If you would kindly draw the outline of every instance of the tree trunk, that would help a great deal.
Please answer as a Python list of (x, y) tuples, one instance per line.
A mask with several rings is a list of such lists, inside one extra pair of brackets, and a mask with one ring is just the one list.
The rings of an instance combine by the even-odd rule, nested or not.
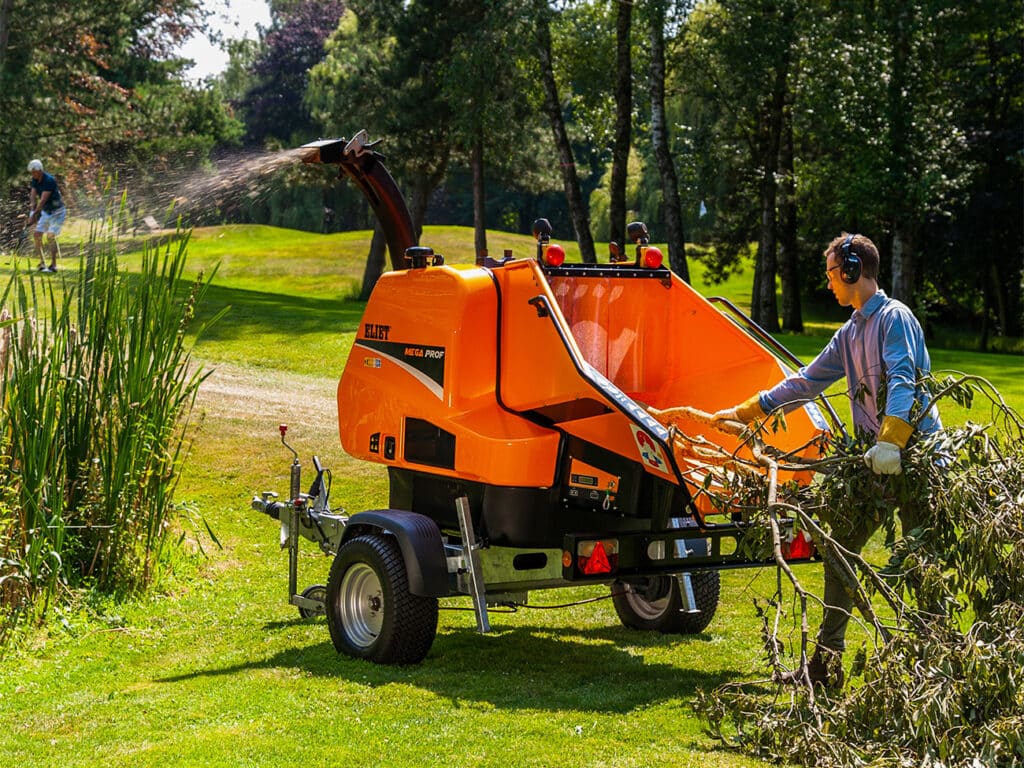
[(617, 6), (616, 23), (616, 81), (615, 92), (616, 114), (610, 189), (609, 218), (611, 241), (626, 246), (626, 186), (631, 138), (632, 96), (632, 75), (630, 38), (632, 19), (632, 2), (619, 2)]
[(777, 254), (777, 177), (786, 88), (787, 68), (784, 58), (776, 70), (775, 84), (770, 100), (766, 105), (761, 123), (763, 134), (758, 137), (762, 161), (760, 192), (761, 218), (751, 309), (752, 318), (765, 329), (773, 332), (779, 330), (778, 313), (776, 294)]
[(410, 213), (417, 239), (421, 238), (426, 209), (431, 191), (424, 179), (417, 179), (412, 185), (409, 203)]
[(999, 269), (997, 264), (993, 263), (990, 268), (990, 275), (992, 288), (995, 304), (995, 309), (998, 326), (998, 333), (1003, 336), (1012, 335), (1009, 322), (1009, 316), (1005, 294), (1006, 282), (1001, 279)]
[(385, 269), (387, 246), (386, 240), (382, 226), (379, 221), (375, 224), (368, 256), (364, 271), (361, 293), (359, 297), (360, 301), (368, 301), (373, 288)]
[(803, 331), (800, 291), (798, 241), (797, 234), (797, 213), (795, 185), (793, 135), (791, 110), (788, 104), (784, 114), (784, 123), (780, 157), (780, 169), (782, 180), (780, 188), (779, 215), (779, 262), (782, 292), (782, 326), (784, 330), (798, 333)]
[[(418, 244), (420, 241), (430, 197), (442, 182), (446, 176), (448, 157), (446, 155), (436, 159), (436, 165), (414, 169), (410, 193), (409, 210)], [(399, 254), (400, 259), (404, 256)]]
[(774, 177), (774, 169), (767, 167), (763, 170), (761, 185), (761, 221), (751, 306), (752, 320), (771, 333), (779, 330), (775, 283), (777, 267), (776, 262), (776, 183)]
[(538, 3), (536, 34), (536, 43), (544, 90), (544, 110), (550, 121), (559, 157), (564, 188), (582, 259), (586, 263), (596, 263), (596, 252), (590, 228), (588, 209), (584, 203), (575, 166), (573, 154), (565, 126), (553, 70), (549, 12), (546, 2)]
[(486, 226), (486, 204), (484, 170), (484, 152), (482, 135), (478, 127), (471, 151), (473, 206), (475, 251), (478, 256), (487, 254)]
[(991, 321), (991, 290), (986, 280), (982, 279), (982, 286), (981, 290), (982, 300), (982, 306), (981, 317), (982, 323), (977, 350), (980, 352), (987, 352)]
[(664, 4), (658, 3), (656, 8), (651, 8), (650, 31), (650, 53), (651, 57), (649, 83), (651, 98), (651, 139), (661, 183), (669, 263), (672, 270), (684, 281), (689, 282), (690, 278), (686, 256), (684, 230), (678, 186), (678, 180), (670, 148), (670, 141), (665, 111), (665, 77)]
[(914, 260), (912, 256), (913, 250), (905, 231), (898, 221), (894, 227), (892, 249), (892, 296), (896, 298), (913, 308), (913, 289), (915, 277)]
[(910, 70), (911, 44), (910, 38), (912, 26), (908, 17), (912, 14), (912, 9), (900, 6), (890, 23), (889, 40), (892, 58), (892, 75), (888, 84), (887, 99), (890, 166), (892, 170), (887, 188), (887, 207), (892, 216), (892, 296), (913, 308), (916, 264), (911, 232), (909, 227), (914, 215), (908, 204), (908, 189), (915, 175), (909, 137), (912, 111), (906, 97), (908, 80), (913, 76)]

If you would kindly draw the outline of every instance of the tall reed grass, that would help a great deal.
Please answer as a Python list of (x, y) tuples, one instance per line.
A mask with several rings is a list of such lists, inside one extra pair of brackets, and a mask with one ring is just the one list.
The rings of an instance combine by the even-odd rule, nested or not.
[(151, 582), (174, 520), (173, 494), (186, 450), (186, 431), (198, 387), (207, 374), (190, 364), (194, 336), (186, 335), (211, 278), (183, 279), (188, 236), (159, 250), (146, 249), (138, 273), (123, 271), (118, 262), (116, 238), (94, 232), (80, 257), (79, 270), (43, 276), (15, 271), (0, 296), (0, 537), (0, 650), (19, 620), (41, 617), (67, 588), (86, 586), (119, 596), (134, 594)]

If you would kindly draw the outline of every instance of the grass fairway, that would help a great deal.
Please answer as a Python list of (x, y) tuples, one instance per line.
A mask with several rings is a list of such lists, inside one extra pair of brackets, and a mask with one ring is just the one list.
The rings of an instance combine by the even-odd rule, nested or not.
[[(479, 636), (470, 611), (442, 610), (437, 639), (424, 662), (414, 667), (382, 667), (336, 655), (323, 618), (303, 620), (287, 602), (286, 555), (278, 546), (277, 523), (248, 509), (253, 491), (287, 491), (290, 454), (279, 444), (278, 423), (290, 424), (289, 440), (308, 469), (314, 451), (333, 472), (332, 503), (353, 512), (387, 505), (385, 471), (347, 458), (337, 442), (335, 388), (363, 307), (354, 300), (370, 233), (321, 236), (257, 227), (227, 227), (196, 231), (190, 247), (192, 271), (220, 266), (205, 314), (230, 305), (230, 313), (197, 345), (196, 358), (215, 370), (199, 393), (193, 450), (177, 496), (189, 508), (184, 531), (199, 540), (206, 554), (177, 555), (174, 570), (143, 601), (101, 601), (59, 616), (0, 663), (0, 766), (525, 766), (754, 766), (762, 764), (719, 749), (704, 735), (693, 709), (696, 690), (755, 676), (760, 653), (759, 624), (750, 602), (775, 590), (774, 570), (726, 572), (718, 615), (704, 634), (687, 638), (646, 634), (623, 629), (609, 600), (566, 608), (491, 614), (493, 633)], [(936, 368), (957, 368), (992, 379), (1017, 409), (1022, 406), (1021, 357), (933, 352)], [(452, 261), (470, 261), (471, 230), (429, 227), (423, 241)], [(299, 586), (326, 582), (328, 559), (307, 545), (301, 560)], [(534, 593), (531, 603), (549, 605), (608, 594), (605, 587)], [(493, 234), (491, 253), (511, 247), (518, 257), (532, 254), (530, 238)], [(783, 337), (802, 358), (809, 359), (823, 343), (823, 337)], [(820, 567), (798, 566), (799, 575), (812, 590), (820, 591)], [(743, 277), (712, 291), (745, 301)], [(446, 599), (444, 607), (466, 609), (469, 599)], [(850, 630), (851, 647), (867, 638)], [(220, 545), (205, 533), (205, 520)]]

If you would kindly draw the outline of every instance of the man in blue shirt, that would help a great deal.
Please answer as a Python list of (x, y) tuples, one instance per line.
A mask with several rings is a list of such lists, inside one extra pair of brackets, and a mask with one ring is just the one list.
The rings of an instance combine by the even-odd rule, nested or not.
[[(59, 249), (56, 238), (60, 233), (66, 217), (66, 209), (55, 178), (51, 175), (44, 172), (42, 162), (38, 159), (33, 159), (27, 166), (32, 178), (30, 189), (30, 212), (29, 225), (35, 224), (34, 236), (36, 256), (40, 259), (39, 270), (43, 272), (56, 272)], [(50, 257), (50, 263), (47, 268), (43, 253), (43, 234), (47, 234), (47, 247)]]
[[(930, 372), (930, 360), (921, 326), (906, 305), (885, 295), (878, 285), (879, 254), (873, 242), (862, 235), (844, 233), (833, 240), (825, 250), (827, 283), (841, 306), (852, 306), (853, 315), (834, 335), (821, 353), (808, 365), (769, 390), (762, 391), (736, 407), (717, 412), (713, 418), (747, 423), (764, 418), (777, 408), (789, 412), (824, 392), (832, 384), (845, 376), (855, 429), (876, 438), (875, 444), (864, 454), (864, 461), (876, 474), (889, 475), (901, 473), (901, 452), (914, 434), (931, 434), (942, 428), (939, 416), (926, 391), (916, 385), (920, 375)], [(853, 601), (835, 570), (825, 563), (824, 613), (816, 648), (808, 669), (812, 682), (840, 687), (843, 680), (841, 656), (845, 648), (845, 634)], [(858, 554), (881, 522), (865, 519), (832, 526), (832, 536), (847, 549)], [(924, 522), (917, 509), (898, 509), (904, 532), (908, 532)]]

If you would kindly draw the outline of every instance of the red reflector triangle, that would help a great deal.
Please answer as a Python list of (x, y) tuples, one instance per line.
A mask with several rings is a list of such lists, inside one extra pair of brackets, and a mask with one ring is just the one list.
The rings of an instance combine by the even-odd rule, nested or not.
[(602, 542), (598, 541), (595, 544), (592, 554), (586, 561), (583, 568), (584, 574), (598, 574), (611, 572), (611, 566), (606, 553), (605, 548)]
[(786, 559), (810, 559), (814, 554), (814, 544), (802, 532), (798, 532), (789, 544), (788, 551), (783, 553)]

